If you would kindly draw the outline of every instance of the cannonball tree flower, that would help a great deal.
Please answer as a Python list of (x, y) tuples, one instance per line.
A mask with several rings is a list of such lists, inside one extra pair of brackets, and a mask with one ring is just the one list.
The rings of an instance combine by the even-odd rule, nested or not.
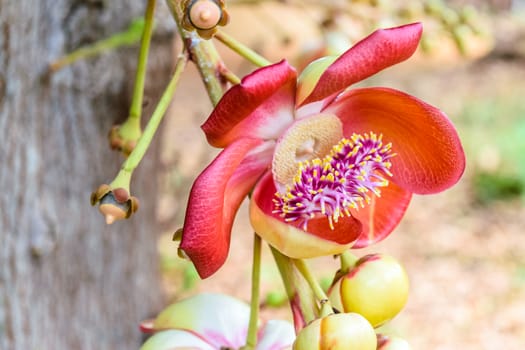
[(307, 258), (341, 253), (347, 249), (365, 247), (388, 236), (400, 221), (413, 194), (429, 194), (443, 191), (457, 182), (464, 171), (465, 157), (457, 132), (447, 116), (438, 109), (410, 95), (393, 89), (381, 87), (348, 88), (353, 84), (410, 57), (416, 49), (422, 33), (422, 24), (417, 23), (376, 31), (338, 57), (313, 62), (297, 80), (297, 72), (285, 61), (258, 69), (227, 91), (202, 127), (210, 144), (224, 149), (197, 178), (190, 193), (180, 247), (194, 263), (201, 277), (210, 276), (223, 264), (228, 254), (232, 223), (242, 201), (251, 191), (250, 216), (252, 226), (259, 235), (282, 253), (293, 258)]
[[(184, 350), (191, 349), (206, 350), (239, 349), (246, 344), (246, 339), (250, 315), (250, 309), (248, 305), (236, 299), (226, 295), (207, 293), (196, 295), (180, 301), (169, 306), (160, 313), (153, 322), (146, 322), (141, 325), (142, 330), (146, 332), (156, 332), (142, 345), (141, 350), (174, 350), (179, 349)], [(279, 320), (270, 320), (259, 328), (257, 343), (255, 350), (281, 350), (290, 349), (295, 339), (295, 332), (291, 323)]]

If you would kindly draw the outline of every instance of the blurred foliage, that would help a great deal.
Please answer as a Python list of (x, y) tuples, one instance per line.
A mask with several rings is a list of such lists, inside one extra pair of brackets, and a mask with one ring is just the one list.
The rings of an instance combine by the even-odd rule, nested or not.
[(503, 93), (482, 99), (470, 99), (466, 101), (461, 118), (463, 139), (467, 153), (473, 157), (473, 166), (474, 172), (472, 180), (472, 187), (476, 201), (486, 205), (495, 200), (504, 200), (524, 196), (525, 192), (525, 121), (523, 117), (525, 113), (525, 106), (522, 102), (522, 96), (517, 93)]
[(479, 172), (474, 175), (473, 181), (473, 185), (476, 197), (477, 200), (482, 204), (488, 204), (495, 200), (502, 200), (511, 199), (523, 195), (525, 188), (525, 182), (519, 177), (502, 173), (493, 173)]
[(195, 288), (200, 280), (200, 278), (194, 266), (190, 261), (182, 259), (176, 254), (176, 249), (172, 251), (173, 245), (172, 247), (173, 242), (169, 242), (170, 244), (162, 244), (171, 239), (170, 235), (164, 235), (159, 242), (159, 246), (160, 266), (162, 274), (166, 281), (166, 284), (170, 287), (167, 289), (173, 289), (173, 292), (185, 292), (190, 291)]
[(267, 307), (277, 308), (286, 305), (288, 302), (288, 296), (287, 296), (285, 291), (283, 290), (273, 290), (269, 292), (268, 292), (264, 298), (263, 305)]

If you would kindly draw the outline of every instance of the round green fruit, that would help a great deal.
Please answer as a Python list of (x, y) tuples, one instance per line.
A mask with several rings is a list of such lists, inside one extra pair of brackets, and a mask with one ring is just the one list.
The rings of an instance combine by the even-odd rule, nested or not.
[(341, 281), (340, 290), (341, 301), (345, 312), (353, 312), (361, 314), (371, 323), (373, 327), (377, 327), (395, 317), (402, 309), (405, 305), (407, 301), (409, 289), (409, 282), (408, 277), (403, 267), (393, 257), (383, 254), (373, 254), (362, 257), (358, 260), (356, 264)]
[(339, 314), (332, 314), (314, 321), (300, 331), (293, 345), (293, 350), (377, 350), (377, 338), (373, 328), (367, 320), (359, 314), (353, 313), (341, 313)]

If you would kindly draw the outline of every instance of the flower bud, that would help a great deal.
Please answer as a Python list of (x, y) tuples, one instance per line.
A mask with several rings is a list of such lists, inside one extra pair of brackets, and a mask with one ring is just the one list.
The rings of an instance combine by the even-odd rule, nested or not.
[(399, 337), (392, 336), (378, 335), (378, 345), (377, 350), (411, 350), (409, 343), (405, 340)]
[(374, 330), (368, 321), (360, 315), (355, 313), (341, 313), (339, 314), (332, 314), (314, 321), (300, 331), (293, 345), (293, 350), (376, 350), (377, 344), (377, 339)]
[(340, 289), (341, 301), (345, 312), (355, 312), (362, 315), (375, 327), (379, 326), (396, 316), (405, 305), (408, 297), (409, 283), (407, 275), (404, 269), (393, 257), (383, 254), (373, 254), (365, 256), (358, 260), (354, 268), (349, 271), (347, 275), (342, 278)]
[(224, 0), (187, 0), (183, 2), (184, 16), (182, 22), (182, 26), (187, 30), (196, 30), (199, 35), (204, 38), (207, 39), (211, 38), (215, 32), (218, 25), (223, 26), (227, 24), (229, 20), (229, 16), (226, 10)]
[(91, 204), (94, 205), (99, 204), (99, 210), (106, 220), (106, 224), (112, 224), (113, 222), (127, 218), (138, 210), (139, 203), (137, 198), (129, 195), (128, 191), (123, 188), (113, 188), (109, 185), (103, 183), (96, 191), (91, 194)]
[(314, 88), (317, 84), (321, 76), (325, 71), (339, 56), (327, 56), (318, 59), (310, 63), (302, 72), (298, 78), (297, 105), (299, 105), (303, 101), (310, 95)]
[(142, 135), (139, 128), (137, 133), (130, 133), (123, 135), (121, 132), (121, 125), (116, 125), (111, 128), (108, 137), (111, 149), (116, 150), (124, 154), (127, 158), (136, 146), (138, 138)]

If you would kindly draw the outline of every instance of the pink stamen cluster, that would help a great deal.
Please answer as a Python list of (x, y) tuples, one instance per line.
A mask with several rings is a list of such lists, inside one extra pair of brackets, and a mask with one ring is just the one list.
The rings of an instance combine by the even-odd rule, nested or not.
[(392, 176), (390, 159), (396, 154), (391, 152), (391, 143), (383, 145), (382, 136), (371, 133), (362, 135), (353, 134), (350, 139), (345, 138), (332, 148), (331, 153), (322, 159), (318, 158), (300, 163), (298, 172), (291, 185), (287, 185), (285, 194), (277, 192), (274, 199), (275, 208), (274, 213), (278, 213), (287, 222), (298, 222), (306, 231), (308, 221), (320, 215), (328, 216), (329, 224), (332, 230), (340, 217), (350, 216), (350, 209), (357, 209), (370, 202), (371, 198), (369, 192), (380, 197), (380, 188), (389, 185), (384, 176)]

